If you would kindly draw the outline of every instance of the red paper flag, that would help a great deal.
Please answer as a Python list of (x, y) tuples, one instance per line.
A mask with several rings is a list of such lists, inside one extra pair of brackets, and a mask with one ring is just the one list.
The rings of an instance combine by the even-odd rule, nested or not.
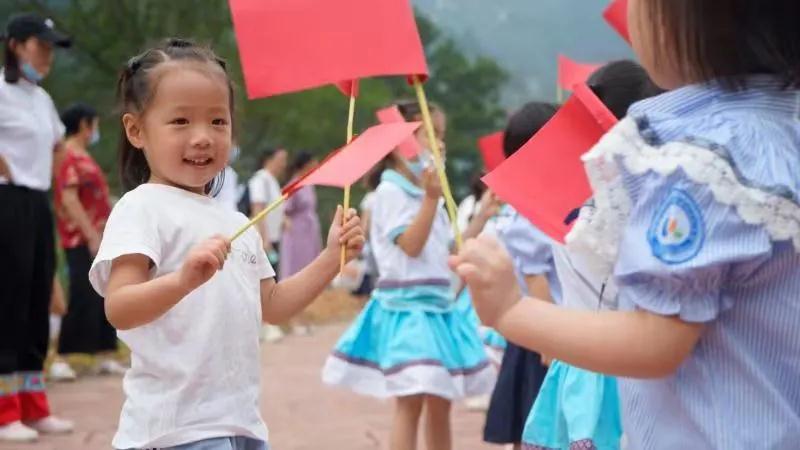
[(591, 195), (591, 189), (580, 158), (618, 121), (613, 115), (585, 84), (574, 85), (574, 94), (548, 123), (530, 140), (496, 169), (482, 179), (488, 187), (500, 197), (552, 238), (562, 242), (570, 228), (564, 221), (571, 211), (583, 205)]
[[(392, 106), (381, 109), (376, 112), (376, 115), (380, 123), (386, 124), (391, 123), (405, 122), (405, 120), (397, 106)], [(409, 159), (415, 158), (421, 151), (421, 147), (415, 138), (411, 136), (398, 145), (399, 152), (404, 158)]]
[(590, 76), (603, 65), (597, 64), (579, 63), (562, 55), (558, 55), (558, 82), (561, 89), (571, 91), (575, 85), (585, 83)]
[(257, 98), (298, 91), (343, 81), (381, 75), (426, 75), (428, 71), (423, 50), (409, 0), (229, 0), (230, 7), (249, 98)]
[(348, 97), (357, 97), (359, 93), (359, 80), (351, 80), (343, 81), (335, 83), (335, 85), (340, 92), (344, 95)]
[(614, 0), (607, 8), (602, 15), (608, 23), (629, 43), (631, 42), (629, 33), (627, 16), (628, 4), (628, 0)]
[(305, 176), (285, 188), (283, 192), (289, 194), (304, 186), (317, 185), (340, 187), (351, 185), (364, 175), (371, 168), (392, 151), (405, 139), (409, 137), (420, 126), (421, 122), (379, 124), (368, 129), (346, 146), (334, 152), (312, 171)]
[(487, 171), (492, 171), (506, 159), (503, 148), (504, 131), (500, 131), (492, 134), (481, 137), (478, 141), (478, 146), (481, 153), (484, 164)]

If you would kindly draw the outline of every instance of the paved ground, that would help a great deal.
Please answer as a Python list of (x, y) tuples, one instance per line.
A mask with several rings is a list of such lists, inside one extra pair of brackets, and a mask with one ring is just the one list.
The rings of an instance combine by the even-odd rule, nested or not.
[[(387, 450), (387, 439), (390, 421), (391, 403), (357, 396), (348, 392), (328, 388), (320, 383), (320, 369), (327, 354), (344, 328), (343, 324), (318, 327), (312, 336), (290, 337), (275, 345), (265, 345), (263, 349), (263, 412), (271, 433), (271, 443), (274, 450)], [(35, 444), (17, 445), (0, 444), (0, 450), (109, 450), (122, 401), (120, 378), (87, 377), (73, 383), (50, 385), (50, 396), (53, 409), (59, 414), (77, 420), (77, 432), (65, 437), (54, 438), (48, 437)], [(483, 414), (466, 411), (461, 404), (454, 409), (454, 450), (498, 450), (502, 448), (481, 443), (480, 436), (483, 423)]]

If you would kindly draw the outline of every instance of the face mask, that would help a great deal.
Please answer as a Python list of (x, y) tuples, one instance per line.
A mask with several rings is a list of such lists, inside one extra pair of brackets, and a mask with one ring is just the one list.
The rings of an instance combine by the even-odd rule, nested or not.
[(21, 70), (25, 78), (34, 83), (38, 83), (43, 80), (44, 76), (39, 73), (31, 64), (27, 62), (23, 62), (20, 67), (20, 71)]
[(415, 177), (420, 178), (425, 168), (424, 161), (420, 158), (415, 161), (405, 161), (408, 168)]
[(99, 128), (94, 128), (91, 135), (89, 143), (90, 146), (94, 145), (98, 143), (100, 139), (100, 135)]

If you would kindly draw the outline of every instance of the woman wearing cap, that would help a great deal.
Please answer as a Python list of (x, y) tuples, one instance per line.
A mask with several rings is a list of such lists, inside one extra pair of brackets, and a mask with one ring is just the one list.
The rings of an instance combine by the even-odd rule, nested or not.
[(33, 441), (42, 433), (60, 433), (72, 431), (73, 423), (51, 416), (43, 382), (43, 362), (47, 352), (49, 333), (49, 304), (55, 267), (53, 223), (48, 197), (51, 182), (54, 153), (59, 147), (65, 131), (51, 98), (38, 84), (49, 72), (53, 62), (53, 46), (68, 47), (70, 39), (54, 30), (52, 21), (30, 14), (11, 16), (3, 36), (5, 51), (0, 79), (0, 441)]

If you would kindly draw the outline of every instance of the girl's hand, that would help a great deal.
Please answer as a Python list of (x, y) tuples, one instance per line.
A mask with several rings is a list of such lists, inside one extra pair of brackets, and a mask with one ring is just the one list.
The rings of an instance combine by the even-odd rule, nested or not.
[(468, 240), (462, 247), (458, 255), (449, 257), (450, 266), (468, 285), (475, 308), (483, 324), (493, 328), (507, 311), (511, 309), (522, 297), (511, 258), (503, 246), (493, 237), (482, 235), (477, 238)]
[(211, 279), (216, 272), (223, 269), (224, 263), (231, 249), (231, 242), (225, 237), (221, 235), (217, 235), (198, 244), (191, 249), (179, 272), (179, 282), (181, 286), (188, 291), (192, 291), (206, 282)]
[(422, 186), (425, 191), (426, 196), (431, 199), (439, 199), (442, 195), (442, 186), (435, 167), (431, 166), (424, 170), (422, 176)]
[(326, 247), (325, 251), (335, 256), (334, 258), (338, 267), (339, 258), (341, 246), (344, 245), (346, 249), (346, 262), (353, 260), (359, 255), (365, 243), (365, 235), (361, 226), (361, 222), (356, 210), (350, 208), (345, 215), (344, 225), (343, 222), (343, 208), (338, 205), (332, 224), (329, 230)]
[(480, 200), (479, 210), (478, 210), (481, 217), (487, 220), (494, 216), (498, 214), (502, 205), (501, 201), (491, 190), (487, 189), (482, 196)]

